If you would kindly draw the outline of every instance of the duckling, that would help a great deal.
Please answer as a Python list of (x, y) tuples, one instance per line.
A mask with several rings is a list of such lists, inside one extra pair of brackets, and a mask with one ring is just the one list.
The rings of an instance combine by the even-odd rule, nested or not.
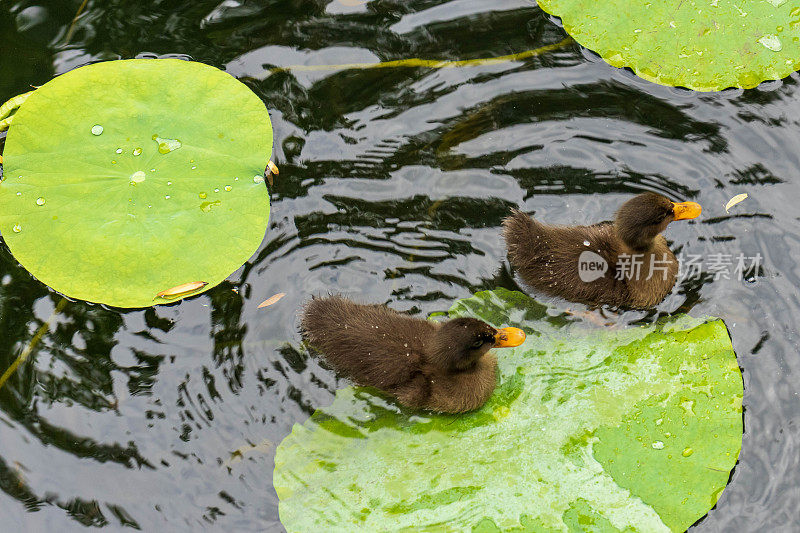
[(660, 194), (647, 192), (630, 199), (620, 207), (613, 222), (604, 222), (589, 226), (555, 226), (543, 224), (515, 209), (503, 222), (503, 231), (510, 261), (527, 285), (546, 294), (594, 306), (607, 305), (640, 309), (654, 306), (665, 298), (677, 281), (678, 262), (661, 234), (672, 221), (697, 218), (701, 213), (701, 206), (693, 202), (674, 203)]
[(526, 333), (516, 328), (496, 329), (475, 318), (456, 318), (442, 323), (415, 318), (380, 305), (359, 304), (338, 295), (313, 298), (305, 305), (300, 323), (304, 339), (324, 356), (325, 360), (337, 371), (361, 385), (375, 387), (393, 396), (402, 404), (409, 407), (441, 412), (458, 413), (475, 410), (486, 402), (496, 387), (496, 356), (489, 350), (494, 347), (513, 347), (524, 343)]

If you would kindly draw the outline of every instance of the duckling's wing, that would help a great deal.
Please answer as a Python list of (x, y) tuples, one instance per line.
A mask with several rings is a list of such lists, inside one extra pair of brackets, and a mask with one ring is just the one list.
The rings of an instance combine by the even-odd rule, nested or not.
[(425, 321), (413, 318), (379, 305), (366, 305), (355, 303), (338, 295), (310, 300), (304, 309), (301, 326), (304, 338), (315, 348), (336, 371), (349, 377), (359, 384), (373, 386), (386, 390), (410, 380), (421, 363), (422, 338), (430, 333), (432, 326)]
[(622, 280), (615, 280), (615, 269), (619, 248), (611, 223), (606, 222), (589, 226), (555, 226), (543, 224), (515, 209), (503, 223), (506, 242), (510, 261), (526, 284), (549, 295), (562, 297), (568, 300), (593, 304), (604, 304), (619, 305), (627, 297), (627, 288)]

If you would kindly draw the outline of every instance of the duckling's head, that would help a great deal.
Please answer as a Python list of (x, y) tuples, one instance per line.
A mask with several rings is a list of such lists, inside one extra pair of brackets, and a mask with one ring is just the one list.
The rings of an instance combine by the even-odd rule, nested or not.
[(484, 322), (473, 318), (456, 318), (443, 323), (437, 329), (432, 343), (431, 358), (431, 363), (450, 371), (464, 370), (474, 366), (477, 361), (493, 347), (511, 347), (518, 346), (525, 341), (525, 333), (517, 328), (509, 328), (495, 329)]
[(700, 215), (702, 210), (701, 206), (694, 202), (674, 203), (667, 198), (657, 193), (648, 192), (639, 195), (624, 203), (617, 212), (614, 224), (617, 235), (627, 246), (636, 251), (646, 251), (652, 247), (656, 236), (665, 230), (668, 224), (675, 220), (692, 219)]

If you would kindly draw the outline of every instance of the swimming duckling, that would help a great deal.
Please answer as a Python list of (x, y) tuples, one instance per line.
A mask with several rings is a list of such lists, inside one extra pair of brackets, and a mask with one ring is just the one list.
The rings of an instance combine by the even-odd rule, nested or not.
[(340, 296), (311, 298), (304, 308), (301, 324), (303, 336), (325, 359), (334, 369), (361, 385), (376, 387), (396, 397), (399, 402), (409, 407), (442, 412), (459, 413), (476, 409), (486, 402), (495, 388), (496, 356), (489, 350), (494, 347), (511, 347), (520, 345), (525, 339), (525, 332), (516, 328), (496, 329), (475, 318), (458, 318), (439, 323), (411, 317), (383, 306), (358, 304)]
[(697, 218), (701, 212), (701, 206), (693, 202), (674, 203), (662, 195), (648, 192), (630, 199), (620, 207), (613, 222), (605, 222), (589, 226), (554, 226), (543, 224), (515, 209), (503, 222), (503, 230), (510, 261), (526, 284), (544, 293), (580, 303), (637, 308), (651, 307), (662, 301), (677, 281), (678, 262), (661, 234), (672, 221)]

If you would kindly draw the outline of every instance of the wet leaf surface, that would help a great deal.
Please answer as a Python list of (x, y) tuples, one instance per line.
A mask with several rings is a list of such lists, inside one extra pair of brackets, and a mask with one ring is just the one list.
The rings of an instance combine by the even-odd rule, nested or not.
[(59, 76), (32, 93), (16, 113), (3, 150), (5, 178), (0, 186), (0, 231), (16, 259), (41, 281), (70, 297), (122, 307), (152, 306), (155, 294), (190, 280), (206, 280), (205, 291), (219, 283), (246, 261), (263, 240), (269, 213), (269, 202), (262, 176), (271, 152), (272, 130), (264, 103), (243, 84), (219, 70), (199, 63), (170, 59), (140, 59), (92, 64)]
[(588, 0), (539, 0), (538, 5), (546, 11), (561, 18), (565, 29), (581, 44), (594, 51), (614, 67), (629, 67), (644, 79), (665, 85), (679, 86), (701, 91), (718, 91), (729, 87), (752, 88), (766, 80), (782, 79), (800, 67), (800, 7), (794, 2), (751, 0), (734, 2), (725, 0), (690, 0), (678, 2), (640, 1), (614, 1), (600, 3)]

